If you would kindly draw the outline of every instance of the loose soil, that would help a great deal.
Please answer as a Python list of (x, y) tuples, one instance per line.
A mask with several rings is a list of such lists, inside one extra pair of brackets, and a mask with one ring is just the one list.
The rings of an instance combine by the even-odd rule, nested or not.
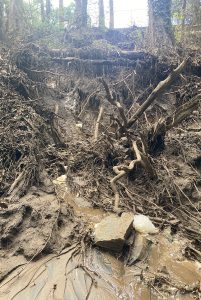
[[(192, 58), (183, 72), (156, 100), (127, 132), (122, 134), (120, 129), (118, 108), (109, 101), (107, 92), (101, 80), (105, 80), (111, 93), (122, 104), (126, 117), (130, 118), (147, 98), (160, 81), (165, 79), (185, 57), (175, 56), (175, 52), (166, 57), (143, 51), (131, 51), (132, 45), (122, 37), (121, 45), (117, 45), (114, 39), (107, 39), (101, 35), (95, 35), (96, 39), (84, 40), (75, 34), (69, 36), (62, 48), (54, 49), (43, 45), (43, 40), (18, 46), (8, 53), (6, 46), (1, 48), (0, 59), (0, 223), (0, 299), (42, 299), (181, 299), (200, 299), (201, 244), (200, 217), (201, 183), (201, 112), (199, 103), (186, 118), (154, 142), (146, 154), (158, 177), (153, 179), (140, 164), (136, 166), (116, 183), (120, 200), (118, 210), (114, 207), (114, 193), (110, 181), (115, 177), (114, 166), (127, 165), (136, 158), (129, 141), (136, 141), (138, 147), (143, 138), (141, 133), (148, 132), (152, 135), (158, 127), (159, 120), (173, 115), (174, 111), (201, 93), (201, 66), (197, 50), (186, 50), (185, 55), (191, 53)], [(133, 247), (132, 243), (126, 245), (122, 253), (115, 253), (103, 250), (93, 245), (93, 235), (94, 225), (110, 214), (124, 211), (147, 215), (159, 229), (159, 234), (149, 237), (151, 246), (140, 260), (129, 267), (129, 256)], [(99, 115), (103, 105), (103, 116)]]

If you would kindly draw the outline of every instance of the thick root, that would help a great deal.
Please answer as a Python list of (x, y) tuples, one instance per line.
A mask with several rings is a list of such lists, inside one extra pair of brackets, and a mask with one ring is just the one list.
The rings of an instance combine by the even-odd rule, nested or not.
[[(127, 165), (114, 166), (113, 169), (113, 170), (116, 174), (116, 175), (110, 182), (115, 198), (114, 203), (114, 211), (117, 212), (119, 211), (119, 206), (120, 198), (118, 190), (116, 183), (125, 175), (134, 169), (134, 168), (137, 164), (141, 164), (144, 169), (149, 173), (152, 178), (156, 178), (156, 173), (152, 166), (150, 161), (146, 154), (147, 153), (141, 153), (139, 149), (138, 148), (136, 140), (134, 143), (133, 141), (133, 149), (136, 156), (136, 159), (131, 161), (129, 165), (125, 166)], [(142, 147), (143, 149), (144, 151), (144, 147)]]

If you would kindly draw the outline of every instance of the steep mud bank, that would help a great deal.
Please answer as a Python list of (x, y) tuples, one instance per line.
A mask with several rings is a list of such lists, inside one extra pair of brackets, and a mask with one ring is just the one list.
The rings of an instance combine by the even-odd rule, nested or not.
[[(73, 60), (69, 60), (68, 51), (52, 50), (31, 44), (15, 50), (11, 58), (4, 50), (0, 67), (1, 92), (0, 97), (0, 153), (1, 157), (0, 166), (0, 235), (0, 299), (93, 299), (97, 298), (108, 299), (189, 299), (200, 297), (200, 236), (200, 198), (201, 184), (200, 177), (201, 119), (200, 108), (198, 104), (189, 116), (159, 139), (157, 151), (150, 151), (147, 156), (157, 175), (157, 179), (152, 179), (143, 167), (138, 165), (116, 184), (119, 195), (119, 212), (130, 212), (149, 216), (159, 230), (159, 234), (153, 237), (148, 236), (150, 246), (145, 252), (141, 259), (132, 266), (128, 266), (128, 257), (133, 244), (126, 245), (122, 253), (110, 253), (93, 246), (93, 235), (94, 225), (110, 214), (114, 214), (114, 191), (111, 186), (111, 180), (115, 177), (114, 167), (127, 165), (136, 158), (132, 146), (132, 140), (143, 145), (138, 148), (140, 152), (146, 151), (142, 141), (144, 131), (154, 133), (160, 120), (173, 115), (176, 109), (189, 102), (200, 93), (201, 85), (199, 77), (193, 74), (192, 65), (172, 84), (125, 134), (118, 114), (118, 108), (113, 100), (118, 100), (122, 106), (126, 116), (130, 118), (162, 79), (166, 78), (169, 73), (182, 59), (175, 59), (170, 62), (145, 53), (131, 52), (125, 53), (105, 42), (95, 43), (86, 49), (70, 49), (75, 56)], [(106, 80), (106, 91), (100, 80), (100, 76)], [(108, 100), (107, 85), (112, 98)], [(98, 126), (97, 139), (95, 140), (95, 130)], [(101, 105), (104, 112), (100, 117)], [(127, 56), (120, 59), (119, 55)]]

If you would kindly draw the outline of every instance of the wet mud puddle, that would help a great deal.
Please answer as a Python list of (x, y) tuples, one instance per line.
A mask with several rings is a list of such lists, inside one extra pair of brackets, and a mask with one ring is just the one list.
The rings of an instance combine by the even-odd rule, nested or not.
[[(152, 245), (145, 263), (145, 261), (141, 261), (130, 267), (124, 265), (122, 259), (112, 254), (95, 247), (87, 251), (87, 253), (79, 252), (79, 245), (77, 244), (65, 249), (58, 255), (49, 255), (42, 259), (36, 262), (32, 262), (18, 268), (9, 275), (4, 281), (0, 283), (0, 300), (83, 300), (87, 299), (91, 300), (134, 299), (138, 300), (173, 299), (194, 299), (189, 296), (182, 296), (177, 293), (167, 297), (152, 285), (146, 286), (142, 283), (142, 273), (145, 278), (154, 277), (157, 272), (162, 272), (168, 274), (178, 284), (192, 284), (201, 279), (201, 265), (185, 260), (181, 260), (181, 254), (182, 242), (176, 239), (173, 242), (168, 232), (157, 235)], [(61, 176), (54, 182), (58, 190), (59, 195), (72, 206), (76, 214), (88, 222), (95, 224), (108, 214), (99, 209), (93, 209), (87, 201), (71, 195), (68, 191), (65, 176)]]

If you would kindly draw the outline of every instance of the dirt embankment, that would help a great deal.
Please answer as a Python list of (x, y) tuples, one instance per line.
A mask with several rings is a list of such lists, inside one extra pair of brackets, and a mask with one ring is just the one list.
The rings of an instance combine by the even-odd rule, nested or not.
[[(105, 268), (111, 268), (107, 282), (101, 279), (97, 286), (106, 284), (110, 292), (108, 297), (117, 297), (121, 295), (124, 299), (133, 299), (135, 295), (130, 293), (125, 269), (123, 277), (118, 271), (118, 280), (114, 283), (117, 262), (115, 254), (105, 254), (109, 262), (98, 262), (104, 270), (99, 270), (96, 261), (94, 269), (85, 260), (85, 249), (88, 257), (90, 253), (87, 249), (91, 245), (93, 226), (109, 213), (128, 211), (138, 214), (148, 215), (162, 233), (152, 241), (151, 251), (144, 259), (128, 269), (129, 274), (136, 271), (135, 291), (138, 292), (138, 284), (145, 283), (153, 291), (153, 299), (183, 293), (199, 299), (200, 291), (196, 278), (199, 267), (195, 264), (201, 261), (200, 246), (201, 234), (200, 230), (201, 160), (201, 118), (199, 102), (201, 90), (200, 65), (195, 56), (193, 60), (187, 62), (185, 69), (158, 96), (156, 100), (139, 116), (139, 110), (161, 82), (183, 61), (183, 57), (168, 61), (144, 52), (126, 51), (99, 39), (86, 48), (49, 49), (33, 44), (26, 45), (8, 54), (5, 49), (1, 49), (0, 74), (1, 95), (0, 108), (0, 180), (1, 194), (0, 205), (1, 225), (0, 272), (1, 280), (20, 265), (25, 267), (24, 272), (35, 266), (32, 262), (44, 255), (53, 253), (59, 255), (62, 250), (71, 245), (76, 245), (71, 256), (75, 258), (74, 270), (79, 265), (76, 261), (81, 254), (80, 276), (87, 275), (85, 296), (81, 295), (71, 299), (93, 299), (94, 282), (109, 272)], [(65, 176), (68, 191), (53, 181), (61, 175)], [(128, 261), (129, 250), (124, 250), (120, 256), (121, 266)], [(22, 296), (16, 286), (6, 299), (11, 299)], [(193, 269), (191, 278), (181, 278), (186, 269)], [(128, 125), (137, 111), (138, 116), (132, 126)], [(1, 287), (3, 293), (9, 288), (4, 280)], [(31, 278), (23, 290), (26, 292), (35, 275)], [(158, 261), (158, 256), (162, 257), (156, 269), (153, 261)], [(177, 253), (172, 260), (167, 258), (175, 251)], [(145, 294), (148, 295), (146, 288), (141, 286)], [(66, 267), (70, 257), (65, 257)], [(118, 180), (112, 180), (122, 172)], [(103, 256), (93, 251), (93, 255)], [(192, 265), (187, 259), (193, 260)], [(51, 257), (51, 264), (55, 263)]]

